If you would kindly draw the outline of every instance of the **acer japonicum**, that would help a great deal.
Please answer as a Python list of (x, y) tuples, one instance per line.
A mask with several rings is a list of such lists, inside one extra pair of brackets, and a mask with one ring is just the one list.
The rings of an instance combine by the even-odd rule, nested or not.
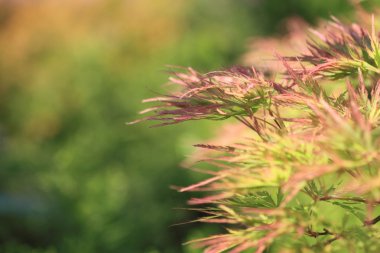
[(192, 242), (208, 253), (227, 252), (380, 252), (380, 208), (380, 51), (379, 36), (375, 30), (375, 21), (367, 28), (356, 24), (346, 25), (334, 18), (320, 33), (315, 31), (306, 44), (307, 52), (292, 56), (275, 56), (285, 70), (281, 73), (262, 72), (253, 66), (239, 67), (202, 74), (190, 68), (172, 74), (170, 82), (178, 86), (180, 90), (161, 97), (144, 100), (158, 104), (142, 112), (152, 114), (140, 120), (159, 121), (158, 125), (167, 125), (192, 120), (222, 120), (234, 118), (238, 124), (244, 125), (246, 130), (237, 132), (235, 142), (228, 145), (218, 145), (214, 143), (195, 145), (204, 151), (202, 161), (211, 164), (207, 169), (200, 169), (193, 165), (195, 169), (209, 175), (206, 180), (179, 189), (180, 192), (189, 191), (206, 191), (208, 196), (189, 200), (190, 205), (202, 205), (191, 209), (205, 214), (197, 221), (208, 223), (220, 223), (225, 230), (224, 234), (212, 235)]

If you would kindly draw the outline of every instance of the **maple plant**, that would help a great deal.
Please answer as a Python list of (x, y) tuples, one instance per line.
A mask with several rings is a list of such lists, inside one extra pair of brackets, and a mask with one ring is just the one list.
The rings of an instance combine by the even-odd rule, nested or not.
[(315, 36), (307, 42), (308, 52), (288, 57), (276, 56), (286, 70), (282, 73), (264, 73), (254, 67), (239, 67), (202, 74), (190, 68), (174, 73), (170, 81), (181, 88), (171, 94), (146, 100), (158, 105), (143, 111), (151, 114), (141, 120), (162, 121), (157, 125), (167, 125), (192, 120), (222, 120), (233, 118), (246, 127), (244, 136), (231, 145), (202, 144), (195, 146), (206, 151), (203, 161), (211, 165), (205, 169), (196, 169), (210, 176), (205, 180), (179, 189), (179, 191), (207, 192), (206, 196), (190, 199), (190, 204), (201, 206), (192, 209), (205, 214), (197, 221), (209, 223), (220, 223), (225, 230), (224, 234), (212, 235), (192, 241), (209, 253), (230, 252), (380, 252), (379, 210), (380, 200), (380, 54), (379, 36), (374, 30), (374, 19), (369, 30), (356, 24), (346, 25), (337, 20), (332, 20), (322, 32), (314, 32)]

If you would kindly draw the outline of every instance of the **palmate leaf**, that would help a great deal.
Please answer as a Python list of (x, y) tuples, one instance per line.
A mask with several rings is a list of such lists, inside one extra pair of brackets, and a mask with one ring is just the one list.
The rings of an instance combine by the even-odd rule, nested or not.
[[(323, 76), (334, 80), (338, 80), (348, 76), (354, 76), (360, 70), (371, 75), (380, 75), (380, 70), (378, 69), (379, 55), (378, 36), (374, 33), (373, 28), (371, 32), (355, 24), (349, 25), (345, 25), (335, 18), (327, 28), (325, 34), (314, 31), (319, 40), (310, 40), (308, 44), (309, 48), (309, 52), (300, 56), (294, 57), (287, 57), (288, 60), (303, 61), (315, 66), (307, 70), (303, 73), (310, 77), (315, 76)], [(372, 22), (374, 27), (374, 20)]]
[(278, 204), (275, 199), (273, 199), (271, 194), (267, 191), (257, 191), (257, 192), (246, 194), (242, 194), (236, 195), (232, 198), (225, 201), (225, 204), (232, 205), (230, 206), (245, 207), (266, 208), (274, 208), (278, 206)]
[[(357, 204), (359, 203), (345, 202), (337, 201), (336, 201), (329, 202), (344, 209), (355, 216), (357, 218), (361, 221), (361, 222), (365, 220), (365, 208), (362, 203)], [(359, 205), (361, 206), (358, 206)]]
[[(144, 112), (154, 113), (145, 120), (163, 121), (163, 125), (203, 119), (220, 120), (234, 118), (248, 129), (235, 135), (245, 137), (227, 144), (223, 135), (218, 143), (195, 145), (199, 148), (207, 149), (202, 159), (215, 169), (194, 169), (211, 176), (207, 179), (178, 190), (211, 192), (204, 197), (191, 199), (188, 203), (206, 205), (202, 212), (207, 215), (196, 221), (211, 223), (224, 223), (227, 227), (227, 233), (202, 239), (196, 242), (208, 253), (237, 252), (281, 252), (270, 245), (281, 245), (284, 239), (290, 240), (295, 252), (339, 252), (346, 245), (363, 252), (376, 252), (368, 243), (380, 233), (377, 223), (380, 218), (375, 216), (380, 204), (380, 51), (379, 38), (372, 26), (371, 31), (356, 24), (346, 25), (334, 19), (323, 33), (316, 33), (320, 40), (309, 41), (309, 52), (292, 57), (278, 57), (286, 72), (275, 79), (270, 78), (277, 75), (266, 75), (253, 67), (239, 67), (202, 74), (190, 69), (174, 74), (171, 82), (181, 87), (181, 91), (146, 101), (160, 104)], [(330, 218), (324, 209), (338, 216)], [(299, 67), (289, 61), (299, 62)]]

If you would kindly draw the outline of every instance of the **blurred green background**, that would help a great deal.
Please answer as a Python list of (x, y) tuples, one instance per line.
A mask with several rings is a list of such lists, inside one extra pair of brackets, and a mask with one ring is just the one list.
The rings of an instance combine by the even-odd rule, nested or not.
[(170, 225), (195, 218), (194, 213), (173, 209), (186, 206), (187, 195), (170, 189), (170, 185), (188, 185), (200, 176), (180, 168), (179, 164), (190, 151), (190, 145), (213, 135), (213, 125), (208, 123), (187, 124), (151, 129), (149, 122), (126, 127), (125, 122), (138, 118), (137, 112), (145, 107), (140, 101), (163, 91), (162, 85), (167, 81), (166, 65), (190, 66), (202, 71), (213, 70), (237, 64), (241, 56), (247, 49), (247, 38), (254, 36), (279, 34), (283, 32), (283, 22), (287, 17), (299, 16), (312, 23), (331, 14), (341, 17), (350, 17), (354, 10), (347, 0), (288, 0), (86, 0), (0, 0), (0, 252), (134, 252), (154, 253), (200, 252), (181, 243), (216, 228), (197, 224), (174, 226)]

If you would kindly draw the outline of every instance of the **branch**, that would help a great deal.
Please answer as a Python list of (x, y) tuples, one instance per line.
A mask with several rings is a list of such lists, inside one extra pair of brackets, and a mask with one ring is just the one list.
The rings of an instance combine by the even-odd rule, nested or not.
[(313, 231), (309, 226), (306, 231), (306, 235), (316, 238), (319, 236), (328, 235), (332, 235), (334, 234), (330, 232), (330, 231), (325, 228), (322, 230), (325, 232), (319, 232)]
[(320, 232), (312, 231), (310, 227), (308, 227), (306, 231), (306, 235), (316, 238), (319, 236), (330, 235), (334, 235), (334, 237), (328, 240), (324, 243), (323, 244), (324, 246), (328, 245), (337, 240), (341, 238), (343, 236), (340, 234), (333, 233), (328, 230), (325, 228), (322, 230), (325, 232)]
[(364, 226), (370, 226), (375, 224), (379, 222), (380, 220), (380, 215), (375, 218), (371, 220), (364, 221)]
[(335, 238), (330, 239), (324, 243), (325, 246), (330, 244), (335, 241), (341, 238), (341, 234), (340, 236), (339, 234), (334, 237)]

